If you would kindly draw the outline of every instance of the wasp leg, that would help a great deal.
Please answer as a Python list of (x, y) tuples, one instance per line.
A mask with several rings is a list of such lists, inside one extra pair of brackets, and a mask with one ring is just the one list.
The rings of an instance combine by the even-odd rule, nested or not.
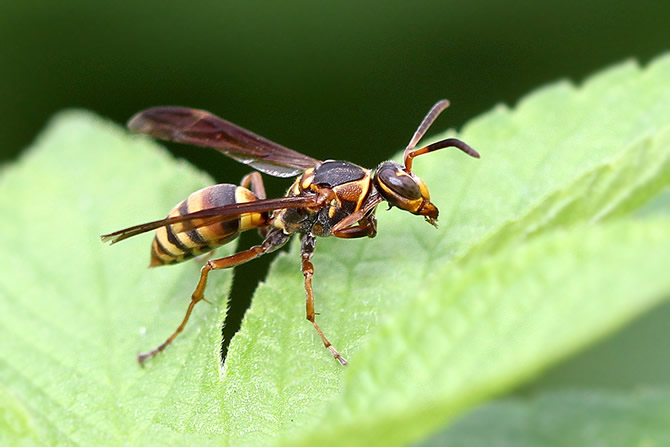
[(345, 366), (347, 362), (332, 345), (325, 336), (323, 332), (315, 320), (314, 299), (312, 284), (312, 277), (314, 273), (314, 269), (313, 265), (310, 261), (314, 251), (316, 240), (314, 236), (307, 234), (302, 236), (301, 246), (302, 268), (302, 272), (304, 276), (304, 285), (306, 293), (306, 319), (311, 322), (324, 343), (324, 345), (341, 365)]
[(372, 215), (359, 221), (359, 225), (340, 229), (332, 231), (332, 235), (339, 238), (355, 238), (368, 237), (372, 238), (376, 236), (377, 230), (376, 216)]
[(254, 171), (247, 175), (243, 177), (239, 185), (251, 190), (257, 198), (263, 200), (267, 198), (262, 177), (259, 172)]
[(202, 268), (199, 281), (193, 293), (185, 315), (183, 320), (174, 332), (161, 344), (151, 351), (139, 354), (137, 358), (139, 363), (143, 364), (146, 360), (155, 356), (166, 348), (184, 329), (189, 319), (195, 305), (200, 301), (205, 300), (204, 295), (208, 275), (210, 271), (215, 270), (229, 268), (245, 263), (265, 254), (276, 250), (286, 243), (290, 236), (285, 234), (281, 230), (270, 231), (263, 242), (244, 251), (222, 258), (208, 261)]
[[(374, 237), (376, 234), (376, 218), (374, 214), (374, 208), (384, 200), (378, 195), (373, 195), (363, 205), (359, 210), (346, 217), (333, 226), (331, 230), (331, 234), (337, 237), (345, 238)], [(356, 222), (360, 225), (355, 226)]]

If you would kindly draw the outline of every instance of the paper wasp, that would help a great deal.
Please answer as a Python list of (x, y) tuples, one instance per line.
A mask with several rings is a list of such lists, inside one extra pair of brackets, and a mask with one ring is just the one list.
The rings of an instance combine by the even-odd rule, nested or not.
[(301, 234), (301, 254), (306, 296), (306, 316), (316, 330), (325, 346), (342, 365), (348, 363), (330, 343), (315, 319), (312, 279), (314, 268), (310, 260), (315, 249), (316, 237), (334, 236), (340, 238), (374, 237), (377, 232), (376, 207), (385, 200), (389, 205), (424, 217), (427, 222), (436, 226), (439, 209), (431, 202), (428, 189), (422, 180), (411, 171), (414, 157), (445, 148), (454, 147), (473, 157), (480, 158), (476, 151), (459, 139), (448, 138), (418, 149), (416, 145), (436, 118), (450, 103), (442, 99), (432, 107), (414, 134), (404, 152), (404, 166), (392, 161), (383, 161), (373, 171), (345, 161), (320, 161), (277, 144), (202, 110), (170, 106), (149, 108), (136, 114), (128, 123), (129, 130), (164, 140), (214, 148), (222, 153), (263, 173), (278, 177), (298, 176), (283, 198), (267, 199), (259, 172), (254, 172), (242, 178), (241, 185), (219, 184), (196, 191), (172, 209), (166, 218), (131, 227), (102, 236), (102, 241), (114, 243), (151, 230), (157, 230), (152, 245), (150, 267), (177, 263), (210, 251), (234, 239), (243, 231), (257, 229), (264, 238), (260, 244), (232, 255), (208, 261), (202, 268), (199, 281), (193, 293), (183, 321), (165, 341), (153, 350), (137, 355), (140, 363), (164, 350), (183, 330), (196, 303), (203, 300), (208, 274), (213, 270), (234, 267), (281, 248), (295, 232)]

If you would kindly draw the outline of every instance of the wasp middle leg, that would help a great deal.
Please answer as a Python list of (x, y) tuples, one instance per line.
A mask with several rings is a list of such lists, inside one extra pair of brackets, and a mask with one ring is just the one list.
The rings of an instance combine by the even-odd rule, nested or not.
[(304, 234), (301, 241), (302, 272), (304, 276), (304, 285), (306, 293), (306, 319), (311, 322), (322, 340), (325, 346), (339, 363), (344, 366), (348, 363), (331, 344), (325, 336), (319, 325), (315, 321), (316, 313), (314, 309), (314, 297), (312, 285), (312, 277), (314, 273), (314, 269), (313, 265), (310, 261), (314, 251), (316, 241), (315, 237), (309, 234)]

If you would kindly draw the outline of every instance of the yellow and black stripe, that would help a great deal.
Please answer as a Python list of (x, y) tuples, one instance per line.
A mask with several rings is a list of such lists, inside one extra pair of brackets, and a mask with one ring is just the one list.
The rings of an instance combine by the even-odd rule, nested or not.
[[(190, 230), (184, 231), (181, 223), (161, 227), (156, 232), (152, 245), (150, 267), (181, 262), (212, 250), (233, 240), (242, 232), (251, 229), (257, 228), (266, 224), (268, 220), (268, 213), (245, 213), (232, 220), (222, 221), (216, 221)], [(220, 184), (204, 188), (191, 194), (188, 198), (177, 205), (170, 211), (168, 217), (179, 216), (211, 208), (259, 200), (249, 189), (231, 184)]]

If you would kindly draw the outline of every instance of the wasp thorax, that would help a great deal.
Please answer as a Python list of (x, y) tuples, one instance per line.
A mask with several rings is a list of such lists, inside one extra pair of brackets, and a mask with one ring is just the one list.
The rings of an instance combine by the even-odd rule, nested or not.
[(391, 161), (387, 161), (380, 164), (376, 170), (374, 177), (374, 183), (382, 197), (391, 205), (418, 215), (423, 215), (429, 223), (435, 225), (438, 215), (438, 210), (430, 201), (430, 194), (424, 182), (412, 172), (408, 172), (399, 164)]

